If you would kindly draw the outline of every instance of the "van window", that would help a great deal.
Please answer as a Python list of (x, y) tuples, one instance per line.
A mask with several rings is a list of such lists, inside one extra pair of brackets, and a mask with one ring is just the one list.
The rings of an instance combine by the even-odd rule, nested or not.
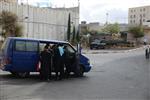
[(44, 47), (46, 44), (40, 43), (39, 48), (40, 53), (42, 50), (43, 52)]
[(25, 51), (25, 41), (16, 41), (15, 48), (16, 51)]
[(66, 48), (66, 50), (70, 53), (75, 53), (75, 52), (71, 46), (67, 45)]
[(38, 43), (36, 42), (26, 42), (26, 51), (38, 51)]
[(36, 42), (32, 42), (28, 41), (30, 42), (24, 41), (16, 41), (15, 48), (16, 51), (38, 51), (38, 43)]

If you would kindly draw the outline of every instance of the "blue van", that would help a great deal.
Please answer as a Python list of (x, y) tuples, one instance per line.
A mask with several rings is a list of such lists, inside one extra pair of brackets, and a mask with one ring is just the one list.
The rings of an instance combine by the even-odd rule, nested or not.
[(7, 71), (15, 75), (24, 76), (28, 76), (30, 72), (38, 72), (37, 68), (39, 63), (40, 55), (40, 53), (43, 49), (45, 45), (45, 44), (49, 43), (51, 45), (62, 44), (66, 47), (68, 56), (67, 55), (70, 64), (71, 63), (72, 66), (70, 66), (71, 72), (73, 72), (77, 75), (79, 76), (83, 76), (84, 72), (89, 72), (91, 68), (90, 62), (88, 58), (81, 54), (79, 48), (76, 50), (70, 43), (63, 41), (50, 40), (38, 39), (21, 38), (17, 37), (10, 37), (6, 39), (2, 46), (2, 55), (1, 64), (0, 68), (4, 71)]

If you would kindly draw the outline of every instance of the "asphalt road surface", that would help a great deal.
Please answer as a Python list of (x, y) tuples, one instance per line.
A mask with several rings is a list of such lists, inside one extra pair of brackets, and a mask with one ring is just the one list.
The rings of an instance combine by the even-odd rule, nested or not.
[(93, 65), (91, 72), (85, 74), (84, 77), (76, 78), (73, 77), (59, 81), (42, 82), (39, 79), (38, 75), (34, 74), (32, 74), (30, 78), (23, 79), (12, 76), (9, 73), (0, 71), (0, 100), (150, 100), (150, 65), (150, 60), (146, 60), (144, 54), (144, 49), (139, 49), (141, 50), (137, 50), (124, 53), (116, 53), (94, 54), (87, 54), (87, 55), (91, 60), (91, 62)]

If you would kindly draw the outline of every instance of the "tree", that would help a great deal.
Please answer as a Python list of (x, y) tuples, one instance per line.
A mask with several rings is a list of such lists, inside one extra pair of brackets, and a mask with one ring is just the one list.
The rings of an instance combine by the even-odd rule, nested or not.
[(106, 27), (102, 29), (102, 32), (105, 32), (113, 34), (114, 33), (118, 33), (120, 30), (118, 23), (114, 23), (116, 24), (110, 24), (106, 26)]
[(69, 16), (71, 16), (69, 12), (68, 21), (67, 34), (67, 40), (70, 41), (71, 28), (71, 17)]
[(0, 25), (2, 29), (2, 36), (5, 38), (10, 36), (15, 37), (23, 35), (22, 34), (22, 26), (17, 23), (18, 21), (18, 19), (17, 15), (11, 12), (7, 11), (2, 11), (0, 14)]
[(139, 37), (140, 38), (144, 36), (144, 32), (143, 27), (139, 26), (134, 26), (136, 27), (130, 27), (129, 30), (130, 33), (133, 34), (134, 38), (136, 38), (136, 41)]
[(76, 36), (75, 25), (73, 28), (73, 32), (72, 36), (73, 34), (72, 39), (72, 43), (76, 42), (75, 41), (75, 34)]
[(14, 36), (17, 37), (21, 37), (22, 35), (22, 31), (23, 27), (21, 25), (17, 24), (16, 24), (14, 32)]
[(76, 38), (76, 40), (79, 44), (80, 40), (79, 30), (79, 28), (77, 31)]

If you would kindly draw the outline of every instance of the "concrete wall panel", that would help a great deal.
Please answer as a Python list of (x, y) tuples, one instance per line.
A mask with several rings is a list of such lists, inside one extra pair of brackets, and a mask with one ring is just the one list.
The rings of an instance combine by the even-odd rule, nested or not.
[(10, 11), (14, 13), (19, 17), (18, 22), (22, 25), (24, 29), (23, 30), (23, 36), (26, 37), (36, 38), (45, 39), (53, 39), (62, 40), (66, 39), (67, 26), (68, 22), (68, 18), (69, 12), (71, 15), (72, 27), (74, 24), (77, 30), (79, 23), (79, 9), (78, 7), (70, 8), (43, 8), (35, 7), (27, 5), (20, 5), (13, 3), (0, 2), (0, 11), (1, 13), (3, 9), (4, 10)]

